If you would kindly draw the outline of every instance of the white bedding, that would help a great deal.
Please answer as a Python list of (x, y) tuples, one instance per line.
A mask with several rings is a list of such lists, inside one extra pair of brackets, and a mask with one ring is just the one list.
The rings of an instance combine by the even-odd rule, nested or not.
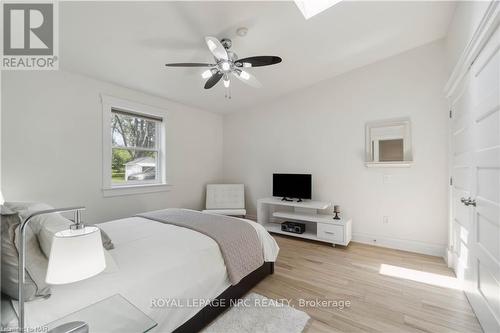
[[(223, 259), (218, 246), (214, 240), (202, 234), (192, 230), (161, 223), (138, 217), (132, 217), (105, 223), (98, 225), (110, 236), (116, 248), (109, 251), (118, 267), (108, 267), (105, 272), (87, 280), (67, 285), (52, 286), (52, 296), (48, 299), (26, 303), (26, 322), (29, 327), (38, 326), (55, 320), (95, 302), (119, 293), (130, 301), (159, 324), (153, 332), (170, 332), (182, 324), (198, 312), (200, 308), (183, 307), (179, 308), (151, 308), (151, 301), (156, 298), (177, 299), (212, 299), (220, 294), (230, 285)], [(275, 241), (262, 226), (246, 219), (256, 229), (262, 244), (265, 261), (275, 261), (279, 250)]]

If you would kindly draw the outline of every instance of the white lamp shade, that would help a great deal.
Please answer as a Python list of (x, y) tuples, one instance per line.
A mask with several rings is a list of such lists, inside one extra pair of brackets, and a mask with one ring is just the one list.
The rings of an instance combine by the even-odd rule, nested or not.
[(66, 230), (58, 232), (54, 235), (49, 257), (49, 261), (46, 278), (47, 284), (66, 284), (86, 279), (98, 274), (104, 270), (105, 266), (105, 258), (99, 229), (95, 227), (87, 227), (77, 230)]

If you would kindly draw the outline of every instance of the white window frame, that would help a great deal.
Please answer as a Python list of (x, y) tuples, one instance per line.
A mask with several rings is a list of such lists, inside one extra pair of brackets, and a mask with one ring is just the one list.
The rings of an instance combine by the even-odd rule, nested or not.
[[(115, 196), (167, 191), (171, 185), (167, 180), (167, 159), (166, 148), (167, 142), (166, 138), (168, 113), (165, 110), (150, 106), (107, 95), (101, 94), (102, 112), (102, 187), (104, 196)], [(114, 184), (112, 181), (112, 174), (111, 170), (112, 162), (112, 151), (113, 147), (112, 143), (111, 122), (112, 113), (113, 109), (123, 110), (124, 112), (151, 117), (162, 118), (162, 121), (158, 123), (157, 141), (158, 161), (157, 176), (155, 180), (133, 182), (129, 181), (125, 184)]]

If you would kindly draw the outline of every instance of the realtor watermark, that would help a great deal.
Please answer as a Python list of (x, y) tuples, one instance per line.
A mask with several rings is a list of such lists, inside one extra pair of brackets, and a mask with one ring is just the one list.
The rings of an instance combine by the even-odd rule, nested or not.
[(333, 308), (341, 310), (351, 307), (351, 301), (347, 300), (338, 300), (318, 298), (310, 299), (299, 299), (293, 300), (284, 298), (280, 299), (255, 298), (225, 299), (213, 299), (213, 300), (202, 298), (183, 299), (177, 298), (152, 298), (150, 302), (150, 308), (201, 308), (206, 306), (217, 307), (252, 307), (267, 308), (271, 307), (278, 308), (288, 306), (296, 308)]
[[(24, 328), (24, 333), (41, 333), (48, 332), (50, 328), (46, 325), (42, 325), (44, 326), (28, 327)], [(0, 327), (0, 332), (4, 333), (19, 333), (22, 329), (18, 327)]]
[(46, 2), (2, 2), (3, 34), (1, 68), (3, 70), (58, 70), (58, 10), (57, 1), (53, 2)]

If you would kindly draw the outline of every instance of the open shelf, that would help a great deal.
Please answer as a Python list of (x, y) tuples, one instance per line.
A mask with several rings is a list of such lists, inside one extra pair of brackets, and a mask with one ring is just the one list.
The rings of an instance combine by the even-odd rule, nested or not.
[(272, 212), (272, 216), (277, 218), (284, 219), (290, 219), (300, 221), (305, 221), (319, 223), (342, 224), (342, 220), (334, 220), (333, 215), (319, 214), (310, 213), (296, 212), (291, 211), (289, 212), (284, 212), (278, 211), (273, 213)]
[(264, 225), (265, 229), (269, 232), (296, 237), (314, 240), (318, 240), (317, 236), (316, 231), (313, 232), (309, 230), (307, 230), (307, 226), (305, 232), (301, 234), (292, 233), (288, 232), (285, 232), (281, 230), (281, 225), (277, 223), (268, 223)]
[(413, 161), (403, 161), (399, 162), (365, 162), (365, 166), (368, 167), (372, 168), (395, 167), (400, 167), (402, 168), (407, 167), (411, 167), (413, 163)]
[(280, 198), (272, 197), (268, 198), (259, 199), (258, 202), (262, 204), (266, 204), (280, 206), (285, 206), (297, 208), (316, 209), (327, 209), (332, 204), (328, 202), (315, 201), (309, 200), (304, 200), (300, 202), (294, 201), (282, 201)]

